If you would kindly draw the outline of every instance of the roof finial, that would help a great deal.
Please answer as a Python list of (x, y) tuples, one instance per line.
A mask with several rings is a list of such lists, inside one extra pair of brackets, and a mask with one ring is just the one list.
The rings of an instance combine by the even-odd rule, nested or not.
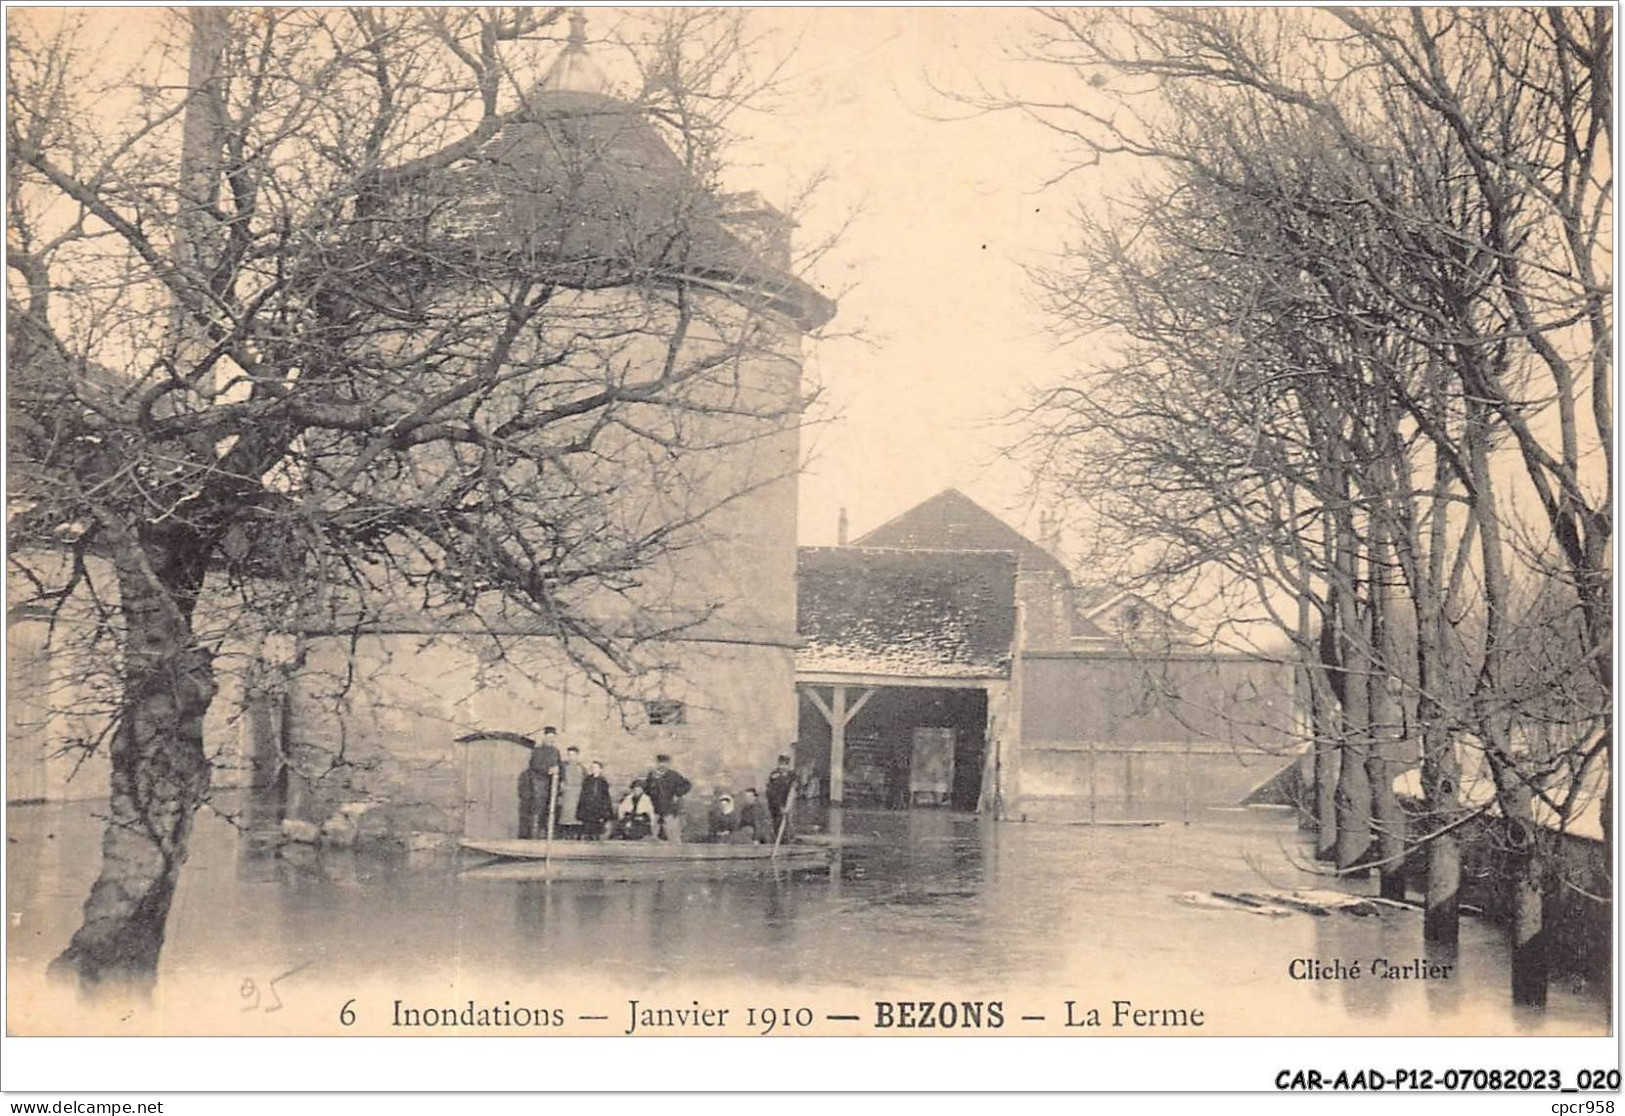
[(542, 79), (541, 88), (543, 92), (579, 92), (607, 94), (611, 88), (607, 77), (590, 58), (587, 47), (586, 25), (587, 19), (584, 8), (570, 8), (568, 36), (566, 42)]

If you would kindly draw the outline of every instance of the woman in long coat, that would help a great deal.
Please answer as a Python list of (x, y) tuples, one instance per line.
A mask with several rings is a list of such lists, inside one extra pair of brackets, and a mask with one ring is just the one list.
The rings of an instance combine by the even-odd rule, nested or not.
[(602, 763), (594, 761), (582, 781), (575, 818), (584, 829), (586, 839), (597, 839), (603, 835), (609, 822), (614, 819), (615, 813), (608, 782), (603, 776)]
[(572, 746), (566, 749), (561, 770), (561, 781), (558, 794), (557, 824), (573, 834), (579, 824), (578, 811), (586, 770), (579, 760), (579, 748)]

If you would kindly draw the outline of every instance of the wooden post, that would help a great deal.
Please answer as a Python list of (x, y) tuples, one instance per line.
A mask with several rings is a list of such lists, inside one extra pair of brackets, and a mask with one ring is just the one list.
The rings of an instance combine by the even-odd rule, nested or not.
[(550, 870), (552, 845), (554, 834), (554, 816), (556, 811), (558, 798), (558, 785), (561, 771), (561, 767), (555, 766), (552, 770), (547, 818), (546, 841), (544, 848), (544, 869)]
[(777, 855), (793, 810), (797, 796), (794, 782), (792, 782), (792, 789), (789, 797), (786, 801), (774, 839), (772, 846), (771, 858), (776, 860)]
[(844, 747), (845, 727), (878, 691), (878, 687), (866, 688), (849, 707), (846, 701), (846, 685), (832, 685), (831, 703), (826, 704), (811, 687), (802, 691), (829, 724), (831, 739), (829, 789), (829, 804), (839, 806), (844, 796)]
[(1187, 739), (1184, 754), (1184, 763), (1182, 797), (1182, 804), (1183, 824), (1189, 826), (1191, 815), (1193, 744)]
[(1004, 816), (1001, 781), (1001, 738), (1005, 730), (999, 708), (1007, 688), (994, 684), (989, 684), (984, 688), (987, 710), (983, 732), (984, 741), (981, 778), (976, 807), (978, 813), (999, 819)]
[(1097, 809), (1098, 787), (1097, 773), (1098, 765), (1098, 753), (1096, 741), (1090, 740), (1089, 745), (1089, 764), (1090, 768), (1089, 785), (1089, 821), (1092, 823), (1096, 821)]
[(846, 707), (846, 686), (836, 684), (832, 689), (830, 728), (831, 735), (829, 800), (831, 805), (840, 805), (844, 797), (844, 739), (847, 720)]

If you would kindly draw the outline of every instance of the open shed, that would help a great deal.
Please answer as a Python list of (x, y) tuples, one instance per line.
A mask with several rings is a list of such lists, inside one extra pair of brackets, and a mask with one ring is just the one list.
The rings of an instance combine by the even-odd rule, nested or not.
[(937, 806), (996, 813), (1012, 748), (1018, 739), (1012, 678), (1017, 632), (1017, 557), (1009, 552), (908, 550), (867, 547), (801, 548), (798, 565), (798, 631), (805, 644), (796, 653), (797, 690), (801, 698), (798, 767), (822, 781), (829, 802), (898, 807)]

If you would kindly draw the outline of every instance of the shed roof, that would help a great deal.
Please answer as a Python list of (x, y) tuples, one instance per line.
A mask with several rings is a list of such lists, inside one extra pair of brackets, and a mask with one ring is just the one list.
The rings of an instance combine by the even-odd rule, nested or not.
[(806, 644), (795, 654), (798, 672), (885, 674), (922, 678), (961, 678), (1008, 676), (1015, 632), (1017, 558), (1012, 552), (905, 550), (864, 547), (802, 547), (798, 559), (798, 630)]

